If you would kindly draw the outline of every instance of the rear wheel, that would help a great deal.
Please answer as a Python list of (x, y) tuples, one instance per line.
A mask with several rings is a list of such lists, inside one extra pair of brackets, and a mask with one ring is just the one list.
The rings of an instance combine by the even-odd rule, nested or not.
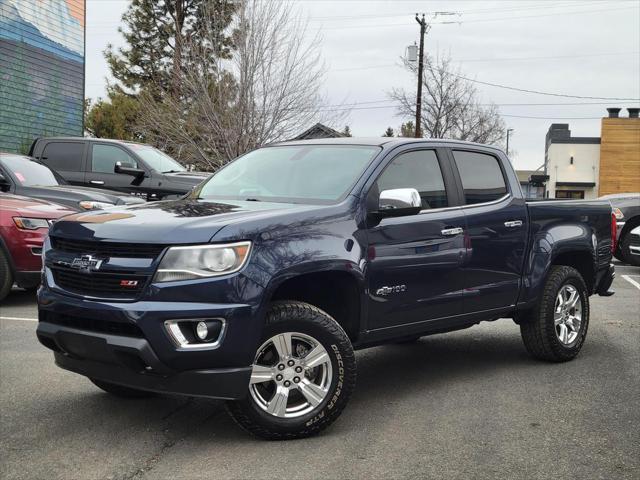
[(546, 281), (538, 306), (520, 323), (521, 335), (527, 350), (533, 357), (544, 360), (558, 362), (571, 360), (579, 353), (586, 337), (589, 320), (589, 300), (586, 285), (580, 273), (572, 267), (564, 266), (553, 266)]
[(4, 250), (0, 249), (0, 301), (4, 299), (8, 295), (11, 290), (14, 281), (13, 276), (10, 265), (8, 259)]
[(104, 391), (111, 394), (119, 397), (128, 398), (147, 398), (154, 395), (153, 392), (135, 389), (103, 381), (96, 379), (90, 378), (91, 382), (98, 387)]
[(271, 440), (281, 440), (307, 437), (318, 433), (330, 425), (340, 414), (346, 405), (355, 385), (356, 370), (354, 353), (349, 338), (337, 322), (327, 314), (314, 306), (300, 302), (276, 302), (268, 312), (263, 341), (256, 354), (248, 394), (244, 400), (227, 402), (228, 411), (241, 427), (254, 435)]

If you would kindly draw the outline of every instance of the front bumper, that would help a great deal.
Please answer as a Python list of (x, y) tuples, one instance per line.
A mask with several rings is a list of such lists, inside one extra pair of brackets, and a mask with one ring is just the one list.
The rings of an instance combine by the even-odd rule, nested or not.
[(226, 399), (239, 399), (246, 395), (252, 367), (205, 369), (178, 371), (169, 368), (160, 361), (146, 339), (136, 338), (85, 331), (44, 322), (40, 322), (37, 329), (37, 337), (43, 345), (53, 350), (56, 364), (62, 368), (92, 378), (141, 390)]
[[(166, 302), (143, 300), (135, 302), (115, 302), (90, 300), (63, 295), (53, 291), (45, 284), (38, 293), (39, 311), (38, 338), (44, 346), (54, 351), (56, 364), (65, 369), (93, 378), (138, 389), (170, 393), (228, 399), (242, 398), (247, 393), (253, 358), (262, 330), (257, 308), (246, 304), (225, 304), (182, 302)], [(185, 350), (176, 345), (163, 324), (168, 320), (207, 319), (221, 318), (226, 320), (226, 327), (220, 340), (209, 349)]]

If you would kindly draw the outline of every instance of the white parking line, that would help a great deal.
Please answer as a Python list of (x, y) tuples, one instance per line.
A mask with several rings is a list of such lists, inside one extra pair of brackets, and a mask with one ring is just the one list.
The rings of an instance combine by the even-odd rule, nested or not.
[(638, 289), (640, 290), (640, 283), (633, 279), (628, 275), (622, 275), (621, 277), (623, 278)]
[(0, 320), (22, 321), (35, 322), (39, 321), (38, 320), (37, 318), (32, 318), (16, 317), (12, 317), (0, 316)]

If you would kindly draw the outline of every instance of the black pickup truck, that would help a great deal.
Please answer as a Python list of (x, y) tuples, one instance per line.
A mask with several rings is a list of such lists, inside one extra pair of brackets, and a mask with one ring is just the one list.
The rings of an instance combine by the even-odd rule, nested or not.
[(509, 160), (499, 149), (463, 142), (389, 138), (372, 140), (338, 139), (290, 142), (254, 150), (223, 168), (184, 199), (71, 215), (54, 224), (44, 250), (44, 281), (39, 293), (38, 339), (52, 351), (59, 367), (87, 376), (97, 387), (120, 396), (142, 396), (162, 392), (227, 399), (229, 412), (243, 428), (263, 438), (284, 439), (314, 435), (337, 418), (354, 390), (356, 377), (354, 350), (384, 343), (411, 341), (425, 335), (467, 328), (482, 321), (511, 318), (519, 325), (526, 350), (538, 359), (560, 363), (574, 358), (583, 346), (590, 318), (589, 297), (594, 294), (609, 296), (615, 268), (610, 264), (615, 244), (615, 218), (607, 201), (525, 201)]
[(208, 177), (209, 173), (188, 171), (185, 167), (168, 155), (150, 145), (125, 141), (96, 138), (68, 137), (49, 137), (35, 139), (28, 154), (53, 169), (71, 185), (113, 190), (150, 200), (156, 200), (182, 196)]

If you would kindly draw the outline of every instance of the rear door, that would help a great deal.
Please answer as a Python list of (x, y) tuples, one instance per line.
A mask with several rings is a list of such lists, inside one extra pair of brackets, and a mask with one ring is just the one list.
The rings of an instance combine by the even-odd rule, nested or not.
[(464, 237), (465, 222), (463, 210), (456, 207), (457, 193), (445, 150), (413, 146), (410, 150), (405, 149), (395, 156), (378, 176), (369, 193), (376, 196), (375, 205), (381, 191), (399, 188), (416, 188), (422, 199), (422, 211), (418, 214), (400, 217), (384, 218), (367, 229), (369, 263), (367, 268), (368, 296), (368, 328), (373, 330), (426, 321), (462, 313), (462, 296), (463, 280), (461, 268), (466, 252)]
[(519, 290), (526, 246), (526, 239), (528, 230), (526, 204), (520, 193), (511, 191), (507, 172), (498, 157), (486, 151), (466, 149), (451, 149), (454, 170), (460, 190), (463, 194), (464, 210), (467, 226), (468, 249), (466, 262), (461, 270), (464, 274), (464, 313), (471, 313), (502, 308), (515, 305)]
[(146, 193), (141, 192), (140, 183), (135, 177), (129, 175), (113, 173), (117, 162), (121, 162), (122, 165), (128, 165), (134, 168), (146, 168), (139, 162), (122, 147), (118, 145), (110, 143), (91, 142), (88, 158), (87, 167), (87, 177), (88, 185), (93, 187), (110, 189), (119, 191), (124, 193), (137, 195), (146, 197)]
[(73, 185), (85, 185), (85, 158), (86, 142), (81, 140), (76, 141), (68, 140), (63, 141), (51, 141), (46, 143), (40, 156), (39, 160), (54, 170), (68, 182)]

